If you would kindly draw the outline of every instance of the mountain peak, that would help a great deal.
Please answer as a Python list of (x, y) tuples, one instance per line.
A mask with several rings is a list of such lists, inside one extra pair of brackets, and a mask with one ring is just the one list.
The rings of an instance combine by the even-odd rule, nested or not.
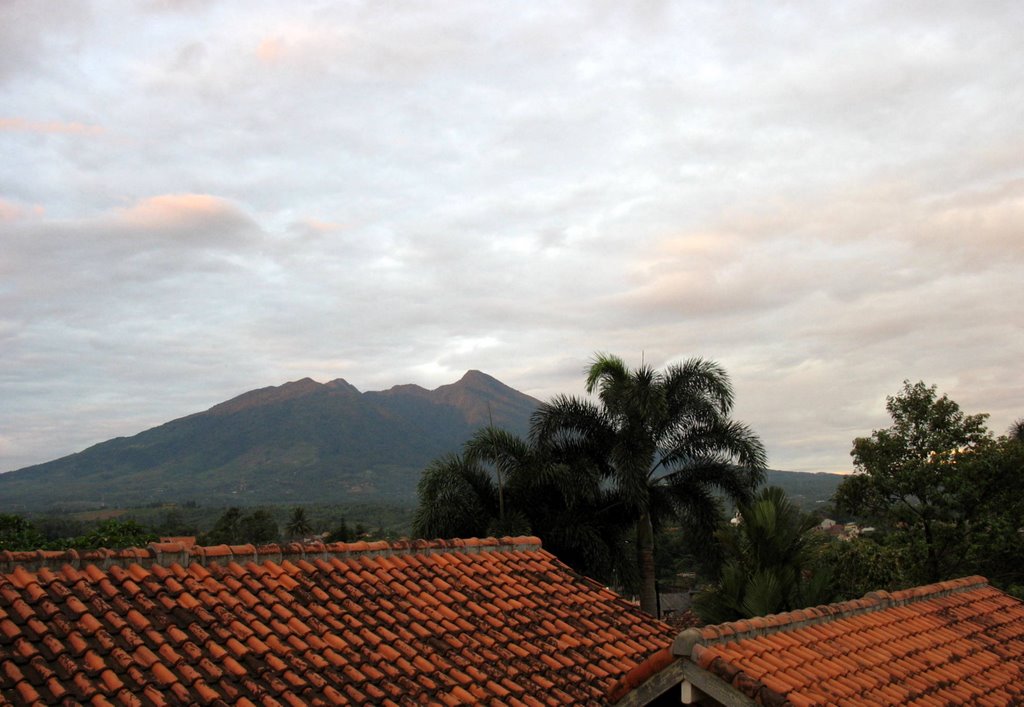
[(348, 393), (352, 393), (359, 394), (360, 391), (354, 386), (341, 377), (328, 382), (323, 386), (333, 391), (342, 391)]
[(439, 387), (430, 393), (432, 398), (460, 409), (469, 423), (482, 426), (492, 423), (502, 424), (513, 410), (535, 407), (539, 402), (511, 388), (494, 377), (475, 369), (471, 369), (465, 373), (459, 381)]
[(496, 388), (503, 389), (508, 388), (501, 381), (479, 370), (474, 369), (470, 369), (455, 383), (449, 385), (453, 386), (492, 389)]
[(207, 411), (212, 414), (232, 414), (250, 408), (281, 401), (302, 397), (323, 389), (325, 386), (307, 377), (295, 381), (288, 382), (279, 386), (271, 386), (250, 391), (224, 402), (214, 406)]

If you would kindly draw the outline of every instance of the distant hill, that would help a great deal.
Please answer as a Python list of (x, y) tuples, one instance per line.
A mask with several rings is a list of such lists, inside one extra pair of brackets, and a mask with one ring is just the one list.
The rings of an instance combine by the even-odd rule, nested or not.
[(362, 393), (341, 378), (324, 384), (308, 379), (251, 391), (202, 412), (178, 419), (127, 438), (112, 439), (63, 458), (0, 475), (0, 511), (195, 501), (204, 505), (321, 502), (413, 502), (420, 472), (433, 458), (455, 450), (491, 418), (495, 425), (523, 435), (539, 402), (478, 371), (468, 371), (458, 382), (431, 390), (406, 384), (383, 391)]
[(818, 472), (817, 473), (770, 470), (766, 474), (765, 484), (778, 486), (785, 490), (789, 498), (806, 512), (821, 511), (828, 502), (838, 486), (845, 477), (841, 474)]
[[(415, 385), (399, 385), (385, 391), (361, 392), (342, 379), (321, 383), (308, 379), (250, 391), (199, 413), (181, 418), (127, 438), (115, 438), (63, 458), (0, 475), (0, 512), (127, 506), (193, 501), (201, 505), (234, 505), (318, 503), (415, 503), (417, 482), (424, 467), (441, 454), (459, 451), (463, 442), (492, 419), (495, 425), (526, 436), (530, 417), (540, 402), (479, 371), (469, 371), (457, 382), (430, 391)], [(767, 483), (781, 486), (805, 510), (817, 510), (831, 496), (842, 477), (834, 474), (768, 471)]]

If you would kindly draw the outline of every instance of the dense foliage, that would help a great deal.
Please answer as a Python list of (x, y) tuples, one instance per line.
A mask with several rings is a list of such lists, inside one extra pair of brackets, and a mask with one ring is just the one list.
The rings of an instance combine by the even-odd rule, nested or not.
[(619, 357), (600, 353), (591, 364), (586, 381), (586, 392), (597, 395), (598, 402), (562, 396), (540, 407), (532, 420), (531, 437), (565, 464), (585, 468), (613, 490), (618, 516), (633, 526), (641, 608), (653, 614), (657, 606), (656, 568), (654, 560), (655, 530), (668, 520), (685, 517), (696, 530), (710, 537), (717, 525), (721, 509), (716, 493), (736, 501), (746, 500), (761, 481), (765, 467), (765, 451), (758, 437), (747, 426), (730, 419), (734, 396), (728, 376), (718, 363), (696, 358), (657, 371), (646, 365), (631, 370)]
[(285, 527), (286, 535), (291, 539), (296, 539), (301, 540), (312, 534), (313, 528), (307, 517), (305, 508), (301, 507), (295, 507)]
[[(28, 518), (11, 514), (0, 514), (0, 550), (10, 550), (118, 548), (147, 545), (161, 536), (196, 536), (199, 544), (249, 544), (272, 543), (321, 535), (329, 542), (403, 537), (409, 534), (412, 510), (400, 507), (368, 505), (334, 506), (326, 504), (300, 507), (298, 511), (282, 506), (247, 509), (236, 508), (212, 509), (193, 506), (164, 506), (157, 508), (113, 509), (84, 518), (80, 515), (47, 515)], [(283, 527), (286, 533), (296, 515), (305, 520), (308, 531), (283, 537), (279, 531)], [(350, 524), (345, 519), (345, 513), (360, 519)]]
[(43, 547), (45, 540), (42, 535), (31, 522), (21, 516), (10, 514), (0, 514), (0, 550), (11, 550), (16, 551), (37, 549)]
[(972, 573), (983, 573), (1000, 586), (1010, 588), (1024, 584), (1024, 443), (1014, 434), (997, 438), (985, 427), (985, 414), (967, 415), (947, 396), (938, 394), (935, 386), (905, 382), (900, 394), (887, 398), (887, 407), (893, 425), (854, 441), (852, 453), (857, 471), (838, 488), (834, 501), (839, 509), (864, 517), (879, 527), (885, 545), (900, 553), (906, 573), (901, 582), (908, 584), (928, 583)]
[(715, 623), (782, 612), (828, 602), (831, 598), (829, 567), (821, 559), (821, 548), (827, 540), (821, 533), (812, 532), (818, 522), (816, 518), (801, 511), (789, 501), (784, 491), (776, 487), (769, 487), (760, 491), (753, 501), (739, 504), (736, 523), (724, 525), (717, 535), (724, 557), (718, 580), (698, 597), (696, 606), (699, 613), (708, 622)]
[[(597, 401), (560, 396), (539, 408), (532, 420), (529, 442), (490, 429), (472, 439), (461, 456), (442, 457), (429, 467), (422, 478), (415, 530), (420, 535), (441, 536), (527, 530), (540, 536), (548, 548), (577, 568), (604, 578), (614, 576), (627, 587), (638, 577), (642, 608), (654, 612), (656, 604), (655, 532), (667, 521), (681, 522), (710, 539), (721, 516), (720, 494), (738, 501), (748, 499), (763, 475), (766, 458), (760, 441), (747, 427), (728, 418), (734, 401), (728, 377), (718, 364), (695, 358), (659, 372), (645, 365), (631, 371), (618, 356), (598, 355), (587, 372), (586, 391), (597, 395)], [(629, 560), (625, 543), (633, 544), (635, 556)]]
[(624, 561), (629, 524), (618, 515), (612, 492), (602, 486), (600, 478), (578, 467), (559, 463), (537, 447), (508, 432), (484, 427), (467, 443), (461, 455), (447, 455), (436, 460), (425, 470), (420, 483), (420, 503), (414, 517), (414, 533), (420, 537), (473, 537), (533, 534), (540, 536), (546, 547), (569, 565), (590, 576), (621, 585), (631, 585), (633, 569)]
[(146, 527), (133, 520), (105, 519), (94, 525), (88, 531), (76, 536), (56, 539), (48, 539), (28, 520), (18, 515), (2, 514), (0, 518), (0, 550), (25, 551), (40, 549), (57, 549), (72, 548), (79, 549), (143, 547), (158, 539), (158, 534), (151, 528)]

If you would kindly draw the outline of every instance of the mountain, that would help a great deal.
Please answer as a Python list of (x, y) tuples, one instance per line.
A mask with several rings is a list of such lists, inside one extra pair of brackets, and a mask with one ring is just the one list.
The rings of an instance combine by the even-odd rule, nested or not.
[(806, 512), (824, 511), (832, 496), (844, 478), (842, 474), (819, 472), (803, 472), (772, 470), (766, 472), (765, 484), (781, 487), (792, 501)]
[(519, 434), (527, 433), (530, 416), (540, 402), (479, 371), (468, 371), (458, 382), (431, 390), (404, 384), (385, 391), (361, 392), (341, 378), (324, 384), (307, 378), (277, 386), (250, 391), (202, 412), (172, 421), (130, 437), (112, 439), (63, 458), (0, 475), (0, 511), (195, 501), (204, 505), (360, 501), (408, 503), (415, 501), (415, 489), (421, 470), (438, 455), (456, 451), (480, 427), (492, 423)]

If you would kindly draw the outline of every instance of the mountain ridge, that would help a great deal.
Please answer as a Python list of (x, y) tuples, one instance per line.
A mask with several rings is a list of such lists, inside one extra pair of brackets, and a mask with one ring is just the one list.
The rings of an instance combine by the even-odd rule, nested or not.
[[(71, 510), (113, 505), (127, 506), (192, 501), (202, 505), (235, 505), (368, 502), (407, 505), (415, 502), (415, 488), (424, 467), (442, 454), (456, 452), (477, 429), (491, 423), (525, 437), (532, 413), (541, 402), (478, 370), (469, 370), (457, 381), (429, 390), (415, 384), (399, 384), (385, 390), (362, 392), (340, 377), (322, 384), (308, 377), (245, 392), (202, 411), (178, 418), (127, 437), (116, 437), (55, 460), (0, 474), (0, 512)], [(780, 485), (806, 510), (814, 510), (830, 497), (842, 476), (768, 470), (767, 483)]]
[(52, 461), (0, 474), (0, 510), (32, 509), (56, 505), (136, 504), (169, 501), (195, 501), (237, 504), (326, 501), (412, 502), (420, 471), (436, 456), (458, 450), (474, 431), (489, 421), (523, 435), (538, 401), (479, 371), (469, 371), (458, 381), (430, 390), (406, 383), (383, 391), (361, 392), (342, 378), (323, 383), (307, 378), (248, 391), (202, 411), (172, 420), (129, 437), (117, 437)]

